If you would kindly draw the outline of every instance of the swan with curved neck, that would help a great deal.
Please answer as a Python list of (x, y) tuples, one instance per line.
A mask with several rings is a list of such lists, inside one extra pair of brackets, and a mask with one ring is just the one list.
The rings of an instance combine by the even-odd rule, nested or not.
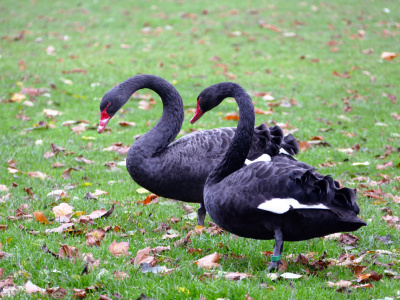
[(275, 269), (279, 267), (284, 241), (294, 241), (305, 240), (341, 231), (351, 231), (367, 225), (357, 217), (359, 211), (353, 190), (348, 188), (339, 188), (339, 184), (329, 176), (324, 176), (300, 165), (277, 161), (259, 162), (242, 167), (250, 148), (255, 117), (251, 98), (238, 84), (227, 82), (211, 86), (200, 93), (197, 103), (197, 110), (192, 120), (196, 121), (206, 112), (217, 106), (227, 97), (234, 97), (239, 107), (239, 123), (234, 137), (223, 159), (209, 175), (204, 188), (204, 203), (207, 211), (216, 224), (228, 231), (240, 236), (257, 239), (275, 239), (275, 245), (269, 269)]
[[(126, 104), (132, 94), (138, 90), (147, 88), (156, 92), (161, 98), (163, 105), (163, 112), (161, 118), (155, 126), (148, 132), (135, 141), (129, 150), (126, 162), (128, 172), (134, 181), (153, 193), (163, 197), (189, 202), (201, 204), (198, 213), (198, 224), (203, 226), (206, 213), (203, 203), (203, 190), (206, 179), (210, 173), (223, 157), (237, 128), (221, 128), (194, 132), (186, 135), (174, 142), (173, 141), (180, 131), (184, 117), (184, 109), (182, 99), (174, 86), (160, 77), (152, 75), (138, 75), (130, 78), (114, 87), (103, 96), (100, 105), (101, 114), (98, 132), (102, 132), (107, 124), (122, 106)], [(291, 154), (296, 154), (299, 146), (293, 136), (286, 137), (283, 143), (283, 132), (278, 126), (270, 129), (264, 124), (252, 129), (253, 141), (248, 159), (258, 159), (265, 154), (277, 155), (281, 146)], [(287, 159), (296, 160), (289, 155)]]

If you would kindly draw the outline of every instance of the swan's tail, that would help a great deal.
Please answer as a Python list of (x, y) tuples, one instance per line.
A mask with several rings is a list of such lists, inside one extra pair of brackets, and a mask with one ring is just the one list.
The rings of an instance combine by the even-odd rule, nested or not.
[(299, 149), (299, 144), (295, 137), (291, 134), (287, 134), (289, 135), (284, 136), (284, 138), (281, 146), (283, 150), (284, 150), (290, 155), (295, 155), (299, 153), (300, 147)]
[(340, 218), (351, 220), (356, 218), (360, 211), (356, 201), (356, 194), (355, 190), (346, 187), (340, 188), (338, 187), (337, 182), (334, 181), (331, 176), (323, 176), (317, 173), (314, 173), (310, 170), (305, 171), (302, 175), (297, 172), (293, 172), (291, 176), (295, 185), (292, 190), (296, 191), (296, 199), (299, 199), (302, 203), (314, 204), (321, 203), (327, 206), (332, 211), (337, 214)]

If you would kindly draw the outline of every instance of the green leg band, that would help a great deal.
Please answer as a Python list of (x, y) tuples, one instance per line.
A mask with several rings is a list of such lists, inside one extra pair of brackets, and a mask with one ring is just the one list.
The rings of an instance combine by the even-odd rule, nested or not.
[(271, 262), (274, 262), (282, 260), (281, 259), (281, 255), (275, 256), (271, 255)]

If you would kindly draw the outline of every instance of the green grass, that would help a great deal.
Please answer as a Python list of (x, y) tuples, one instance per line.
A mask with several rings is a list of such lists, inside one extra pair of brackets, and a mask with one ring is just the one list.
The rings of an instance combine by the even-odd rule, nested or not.
[[(109, 124), (112, 133), (98, 135), (94, 129), (99, 119), (99, 100), (113, 85), (139, 73), (156, 74), (173, 83), (181, 94), (186, 108), (194, 108), (197, 95), (206, 87), (217, 82), (232, 80), (242, 85), (249, 93), (270, 91), (278, 102), (294, 98), (298, 104), (290, 107), (276, 106), (272, 115), (257, 115), (256, 123), (288, 123), (299, 130), (294, 133), (298, 140), (304, 141), (321, 134), (333, 147), (314, 147), (298, 155), (298, 159), (316, 166), (326, 161), (343, 162), (336, 167), (320, 168), (321, 173), (331, 174), (347, 186), (359, 187), (360, 182), (352, 181), (355, 176), (366, 176), (375, 181), (382, 179), (381, 174), (388, 175), (391, 182), (379, 185), (385, 193), (399, 195), (399, 165), (400, 123), (391, 114), (400, 114), (399, 101), (392, 103), (386, 94), (399, 97), (398, 73), (400, 57), (388, 62), (380, 58), (382, 51), (399, 52), (399, 9), (396, 1), (336, 1), (332, 4), (315, 1), (150, 1), (144, 2), (96, 1), (4, 1), (0, 5), (0, 86), (1, 112), (0, 183), (10, 188), (11, 198), (0, 204), (0, 223), (9, 229), (0, 232), (1, 250), (11, 255), (0, 260), (5, 277), (13, 275), (16, 285), (23, 285), (29, 279), (41, 288), (59, 286), (67, 290), (67, 298), (72, 298), (72, 288), (83, 288), (101, 283), (103, 287), (88, 295), (87, 299), (98, 299), (100, 295), (117, 293), (124, 299), (136, 299), (142, 293), (157, 299), (215, 299), (219, 298), (242, 299), (248, 294), (255, 299), (299, 299), (344, 297), (354, 299), (398, 297), (400, 282), (384, 276), (380, 282), (372, 282), (373, 288), (355, 289), (342, 295), (332, 288), (326, 288), (328, 281), (356, 280), (349, 268), (333, 266), (309, 276), (303, 266), (289, 263), (286, 271), (304, 275), (301, 279), (272, 281), (267, 276), (265, 258), (259, 251), (272, 250), (273, 242), (236, 238), (228, 233), (217, 236), (205, 234), (193, 237), (190, 247), (203, 249), (202, 254), (189, 254), (185, 247), (173, 247), (173, 240), (162, 240), (162, 234), (152, 231), (172, 216), (179, 217), (186, 215), (180, 203), (162, 199), (158, 204), (143, 206), (136, 203), (147, 195), (137, 193), (138, 186), (122, 166), (111, 172), (103, 163), (123, 160), (124, 156), (101, 150), (115, 142), (132, 143), (134, 136), (148, 131), (161, 116), (162, 106), (157, 95), (152, 94), (158, 102), (151, 111), (140, 110), (134, 98), (125, 106), (126, 113), (117, 115)], [(326, 251), (326, 257), (336, 259), (345, 251), (357, 256), (363, 251), (381, 249), (396, 252), (400, 245), (398, 229), (388, 226), (382, 218), (386, 206), (396, 217), (400, 210), (390, 197), (376, 204), (360, 192), (358, 200), (362, 217), (369, 225), (353, 234), (361, 238), (356, 248), (348, 249), (337, 242), (320, 239), (284, 244), (284, 255), (317, 252), (315, 260)], [(109, 218), (96, 220), (96, 225), (75, 225), (83, 234), (44, 234), (45, 229), (57, 227), (56, 223), (46, 225), (30, 220), (7, 220), (22, 203), (28, 204), (27, 212), (42, 211), (51, 221), (54, 199), (45, 195), (55, 189), (61, 189), (76, 183), (77, 188), (68, 191), (67, 201), (77, 211), (89, 212), (116, 204), (115, 211)], [(169, 275), (143, 274), (135, 266), (125, 264), (140, 248), (171, 245), (171, 250), (162, 253), (159, 264), (178, 269)], [(58, 252), (59, 243), (77, 247), (81, 253), (92, 253), (102, 264), (83, 276), (84, 261), (58, 260), (40, 249), (45, 242), (51, 251)], [(190, 126), (191, 113), (186, 113), (183, 131), (236, 125), (234, 121), (221, 120), (226, 113), (237, 110), (236, 103), (226, 103), (204, 116), (197, 126)], [(214, 271), (216, 279), (199, 280), (204, 271), (192, 262), (212, 252), (242, 254), (242, 259), (220, 259), (221, 268)], [(108, 232), (100, 247), (86, 247), (84, 235), (88, 230), (118, 224), (125, 232)], [(24, 101), (7, 103), (22, 87), (49, 88), (48, 95), (35, 96), (33, 107), (25, 106)], [(109, 253), (108, 246), (114, 240), (130, 242), (129, 257), (116, 258)], [(88, 120), (90, 127), (79, 135), (61, 124), (68, 120)], [(49, 151), (51, 142), (75, 154), (44, 159), (44, 152)], [(251, 273), (253, 277), (235, 283), (218, 276), (231, 271)], [(195, 227), (195, 221), (183, 220), (170, 226), (184, 236)], [(361, 264), (381, 274), (386, 268), (375, 264), (370, 253)], [(94, 200), (83, 197), (96, 189), (106, 190), (110, 194)], [(14, 158), (21, 173), (13, 175), (8, 172), (6, 161)], [(63, 112), (53, 120), (45, 118), (42, 112), (46, 107)], [(26, 131), (40, 121), (52, 124), (57, 128)], [(45, 180), (30, 178), (26, 172), (41, 171), (51, 177)], [(81, 171), (72, 171), (70, 180), (60, 176), (65, 168), (81, 166)], [(350, 156), (338, 150), (360, 144), (360, 149)], [(393, 244), (385, 245), (374, 237), (391, 234)], [(129, 272), (129, 279), (117, 280), (113, 274), (116, 270)], [(256, 107), (267, 110), (267, 103), (259, 97), (253, 97)], [(378, 171), (375, 166), (392, 160), (394, 167)], [(117, 124), (122, 120), (137, 122), (136, 127), (122, 127)], [(79, 155), (94, 161), (88, 165), (73, 160)], [(36, 236), (20, 229), (19, 224), (41, 232)], [(386, 144), (395, 148), (384, 160), (376, 159), (387, 151)], [(395, 261), (397, 257), (379, 256), (378, 261), (385, 263)], [(13, 117), (21, 112), (30, 117), (30, 121), (22, 121)], [(278, 27), (278, 32), (259, 26), (262, 22)], [(72, 69), (84, 69), (87, 73), (61, 74)], [(54, 169), (50, 165), (56, 161), (66, 164), (64, 168)], [(333, 71), (349, 74), (350, 78), (334, 76)], [(47, 55), (46, 50), (52, 44), (56, 55)], [(369, 166), (353, 166), (352, 162), (369, 162)], [(276, 290), (261, 287), (262, 282), (272, 284)], [(353, 110), (344, 113), (346, 98)], [(22, 292), (14, 300), (33, 297)], [(29, 197), (24, 188), (32, 187), (34, 195)], [(362, 54), (362, 50), (373, 48), (372, 54)], [(354, 137), (346, 137), (342, 132), (357, 133)], [(224, 74), (223, 66), (217, 64), (224, 64), (231, 76)], [(399, 272), (397, 262), (391, 269)], [(24, 39), (15, 39), (24, 31)], [(230, 250), (219, 248), (221, 242)], [(332, 52), (331, 47), (337, 47), (340, 51)], [(210, 60), (217, 55), (221, 61)], [(327, 45), (334, 39), (336, 46)], [(322, 133), (319, 128), (330, 128)], [(386, 29), (391, 35), (382, 35)], [(19, 186), (11, 188), (13, 181)]]

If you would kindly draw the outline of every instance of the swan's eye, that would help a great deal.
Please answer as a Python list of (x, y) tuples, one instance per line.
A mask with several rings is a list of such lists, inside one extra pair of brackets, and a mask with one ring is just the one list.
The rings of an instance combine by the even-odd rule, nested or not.
[(107, 109), (110, 105), (111, 107), (111, 102), (108, 102), (107, 106), (106, 107)]

